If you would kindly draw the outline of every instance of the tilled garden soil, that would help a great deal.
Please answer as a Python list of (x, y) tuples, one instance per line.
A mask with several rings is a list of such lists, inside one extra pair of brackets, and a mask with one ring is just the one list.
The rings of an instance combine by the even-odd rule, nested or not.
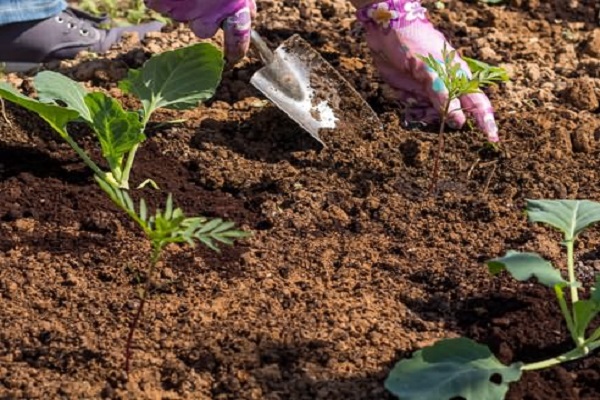
[[(327, 136), (328, 148), (322, 149), (248, 85), (250, 75), (261, 66), (254, 56), (227, 72), (215, 100), (190, 112), (157, 114), (132, 179), (136, 184), (151, 176), (163, 190), (145, 189), (133, 192), (159, 206), (169, 191), (185, 212), (235, 221), (255, 234), (218, 254), (199, 247), (169, 246), (136, 340), (132, 371), (127, 382), (122, 373), (125, 339), (145, 273), (148, 244), (139, 230), (105, 197), (74, 153), (38, 118), (9, 104), (0, 122), (0, 399), (391, 399), (382, 383), (395, 361), (440, 338), (465, 335), (489, 345), (502, 362), (535, 361), (563, 353), (570, 344), (551, 291), (531, 283), (516, 283), (505, 277), (491, 278), (482, 262), (512, 249), (536, 251), (561, 264), (563, 255), (558, 235), (543, 227), (528, 224), (522, 212), (527, 198), (579, 198), (600, 201), (599, 158), (600, 33), (596, 0), (563, 1), (513, 0), (509, 6), (490, 7), (472, 2), (450, 1), (442, 11), (429, 4), (431, 17), (463, 54), (507, 67), (513, 81), (488, 91), (496, 108), (502, 142), (500, 149), (486, 147), (480, 131), (450, 132), (438, 196), (426, 197), (436, 136), (431, 130), (404, 130), (402, 115), (370, 64), (370, 57), (349, 5), (343, 2), (259, 0), (258, 30), (274, 45), (297, 32), (312, 43), (365, 97), (386, 123), (383, 131), (351, 129)], [(140, 50), (128, 44), (103, 59), (86, 59), (49, 66), (88, 85), (120, 97), (117, 81), (152, 54), (196, 41), (185, 27), (176, 27), (151, 37)], [(521, 382), (511, 385), (508, 399), (600, 399), (600, 356), (593, 357), (540, 372), (526, 372)], [(577, 249), (580, 279), (587, 284), (600, 269), (600, 236), (597, 229), (583, 235)], [(76, 140), (97, 155), (88, 131), (79, 129)], [(30, 80), (9, 75), (10, 81), (29, 94)], [(182, 118), (185, 122), (168, 125), (158, 123)]]

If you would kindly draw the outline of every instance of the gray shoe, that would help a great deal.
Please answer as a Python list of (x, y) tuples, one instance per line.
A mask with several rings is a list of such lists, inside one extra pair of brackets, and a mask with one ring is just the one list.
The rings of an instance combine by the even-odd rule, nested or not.
[(120, 27), (106, 30), (99, 28), (100, 24), (107, 22), (107, 17), (95, 17), (81, 11), (69, 8), (57, 15), (48, 19), (0, 25), (0, 72), (24, 72), (37, 68), (43, 63), (55, 60), (72, 59), (82, 50), (98, 53), (103, 53), (109, 50), (127, 32), (137, 32), (141, 40), (149, 32), (159, 31), (165, 25), (157, 21), (135, 26)]

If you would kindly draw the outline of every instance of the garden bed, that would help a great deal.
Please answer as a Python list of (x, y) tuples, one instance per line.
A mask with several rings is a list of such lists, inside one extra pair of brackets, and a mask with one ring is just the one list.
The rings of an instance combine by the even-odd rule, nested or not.
[[(369, 54), (349, 6), (342, 1), (287, 2), (259, 0), (258, 30), (274, 45), (296, 32), (312, 43), (365, 97), (385, 122), (384, 132), (349, 130), (327, 140), (335, 144), (323, 150), (247, 83), (260, 64), (254, 56), (227, 72), (216, 97), (204, 106), (184, 113), (161, 111), (152, 120), (149, 142), (141, 149), (131, 181), (137, 184), (150, 177), (188, 213), (232, 220), (255, 234), (218, 254), (205, 249), (170, 245), (138, 333), (129, 382), (123, 376), (124, 347), (130, 319), (137, 304), (135, 293), (144, 279), (146, 239), (99, 190), (87, 168), (43, 121), (23, 110), (6, 103), (6, 120), (0, 116), (0, 394), (1, 398), (378, 399), (392, 398), (382, 384), (394, 362), (444, 337), (466, 336), (488, 345), (502, 362), (542, 360), (568, 350), (569, 338), (551, 290), (490, 276), (482, 262), (512, 249), (537, 251), (552, 261), (562, 260), (562, 249), (544, 227), (529, 225), (522, 212), (527, 198), (578, 198), (600, 201), (600, 105), (600, 34), (597, 2), (512, 1), (510, 6), (490, 7), (472, 2), (450, 1), (442, 11), (431, 7), (431, 17), (463, 54), (508, 68), (513, 81), (487, 91), (497, 109), (501, 149), (486, 147), (482, 133), (467, 130), (449, 133), (437, 197), (429, 198), (427, 192), (436, 138), (435, 127), (425, 131), (403, 129), (399, 112), (370, 64)], [(105, 59), (82, 59), (50, 66), (87, 85), (121, 97), (117, 82), (151, 55), (197, 41), (185, 27), (176, 27), (151, 37), (140, 50), (128, 43)], [(600, 399), (600, 357), (594, 355), (581, 361), (525, 375), (509, 392), (508, 399)], [(580, 279), (588, 284), (600, 269), (600, 233), (592, 229), (578, 243)], [(149, 188), (140, 191), (155, 204), (164, 202), (163, 193)], [(29, 80), (10, 75), (8, 79), (26, 93), (31, 86)], [(82, 129), (75, 137), (93, 153), (89, 132)], [(158, 123), (182, 118), (186, 121), (168, 126)]]

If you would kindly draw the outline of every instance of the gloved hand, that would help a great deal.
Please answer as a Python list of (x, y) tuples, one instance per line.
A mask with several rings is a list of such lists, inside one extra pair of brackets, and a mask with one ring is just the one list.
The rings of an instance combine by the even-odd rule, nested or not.
[[(434, 71), (429, 68), (418, 56), (427, 56), (431, 54), (437, 59), (442, 60), (442, 51), (445, 43), (448, 51), (454, 50), (440, 32), (434, 28), (427, 18), (425, 9), (418, 0), (385, 0), (358, 9), (357, 16), (366, 29), (367, 42), (371, 50), (376, 65), (382, 77), (396, 92), (399, 101), (407, 106), (407, 121), (412, 122), (420, 122), (431, 123), (439, 121), (439, 111), (449, 97), (445, 86)], [(499, 139), (492, 106), (488, 98), (482, 92), (463, 96), (452, 103), (449, 110), (456, 110), (449, 115), (448, 125), (454, 128), (462, 127), (466, 120), (465, 111), (474, 117), (478, 126), (488, 135), (488, 140), (496, 143)], [(456, 60), (467, 75), (471, 77), (471, 71), (465, 62), (457, 55)]]
[(179, 22), (188, 22), (192, 31), (200, 38), (209, 38), (215, 35), (219, 28), (224, 29), (225, 43), (225, 55), (227, 60), (232, 63), (244, 57), (249, 48), (252, 19), (255, 15), (256, 7), (254, 0), (145, 0), (146, 6), (159, 12)]

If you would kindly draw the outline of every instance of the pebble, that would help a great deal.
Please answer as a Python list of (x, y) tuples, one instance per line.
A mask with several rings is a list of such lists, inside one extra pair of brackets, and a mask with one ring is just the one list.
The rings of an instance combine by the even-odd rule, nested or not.
[(600, 58), (600, 28), (595, 28), (591, 33), (585, 45), (585, 50), (584, 48), (585, 53), (593, 57)]
[(586, 110), (593, 111), (597, 109), (600, 105), (598, 98), (595, 92), (594, 84), (592, 80), (585, 77), (574, 79), (564, 92), (564, 96), (566, 101), (579, 110)]
[(175, 274), (171, 268), (166, 267), (161, 270), (161, 274), (162, 278), (167, 279), (174, 279), (176, 275)]
[(528, 63), (526, 67), (526, 70), (525, 75), (532, 81), (536, 81), (540, 79), (541, 75), (540, 66), (536, 63)]
[(486, 46), (479, 49), (479, 57), (480, 57), (482, 61), (489, 63), (497, 63), (501, 61), (501, 57), (497, 54), (495, 50), (488, 46)]

